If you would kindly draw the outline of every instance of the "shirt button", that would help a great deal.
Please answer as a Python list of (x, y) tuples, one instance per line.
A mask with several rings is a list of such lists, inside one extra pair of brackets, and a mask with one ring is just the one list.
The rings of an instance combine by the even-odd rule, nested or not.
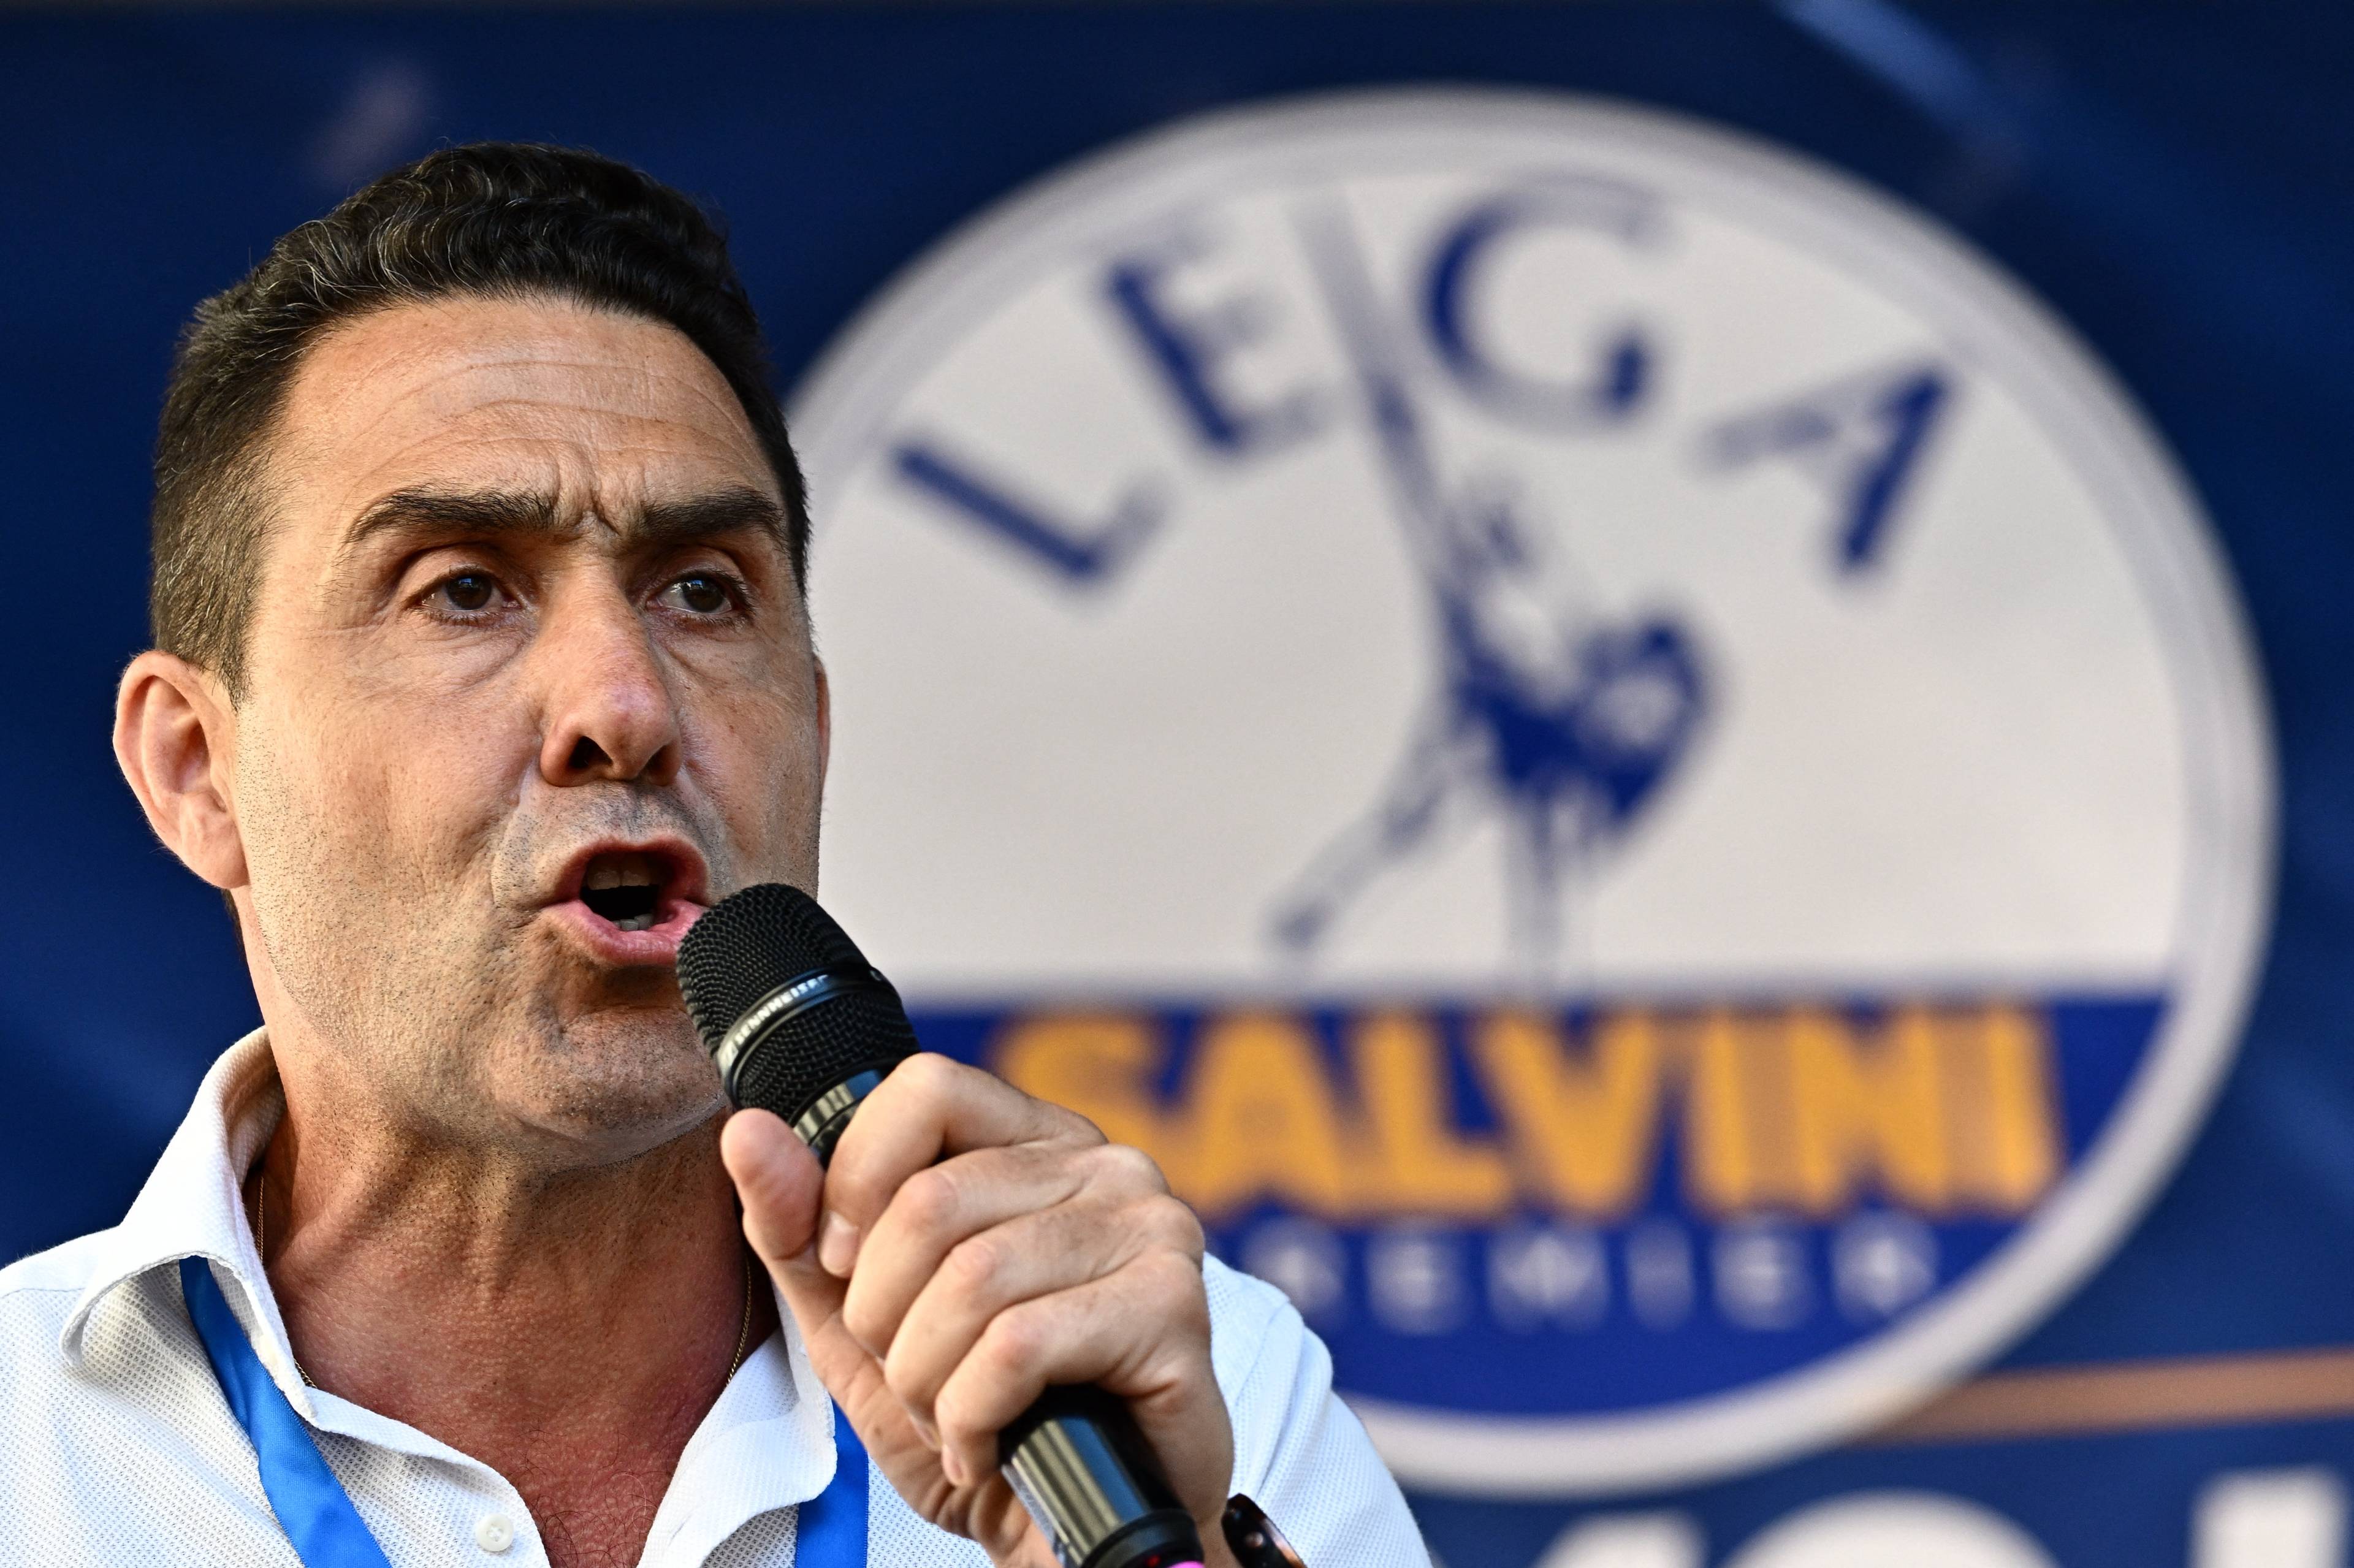
[(493, 1512), (482, 1517), (475, 1525), (474, 1537), (479, 1547), (485, 1552), (495, 1554), (505, 1552), (514, 1542), (515, 1532), (512, 1520), (504, 1514)]

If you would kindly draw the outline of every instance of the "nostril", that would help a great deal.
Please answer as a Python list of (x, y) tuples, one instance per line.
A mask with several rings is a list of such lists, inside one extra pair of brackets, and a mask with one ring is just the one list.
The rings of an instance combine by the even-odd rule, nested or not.
[(610, 764), (610, 756), (592, 739), (584, 736), (577, 741), (567, 758), (567, 770), (575, 773), (587, 772)]

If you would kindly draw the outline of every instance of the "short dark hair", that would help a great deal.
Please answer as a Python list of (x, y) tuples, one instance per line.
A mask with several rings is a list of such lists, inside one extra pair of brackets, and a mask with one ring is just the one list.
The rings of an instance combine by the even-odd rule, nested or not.
[(789, 440), (755, 311), (729, 260), (722, 224), (692, 199), (631, 166), (581, 149), (485, 142), (443, 149), (376, 179), (322, 217), (288, 232), (241, 281), (201, 303), (182, 336), (164, 405), (155, 457), (150, 608), (154, 645), (216, 673), (237, 699), (244, 691), (246, 641), (269, 524), (262, 479), (265, 448), (305, 348), (331, 325), (396, 305), (465, 294), (502, 298), (554, 295), (668, 323), (692, 340), (732, 387), (773, 469), (785, 503), (787, 549), (797, 581), (805, 582), (808, 522), (804, 482)]

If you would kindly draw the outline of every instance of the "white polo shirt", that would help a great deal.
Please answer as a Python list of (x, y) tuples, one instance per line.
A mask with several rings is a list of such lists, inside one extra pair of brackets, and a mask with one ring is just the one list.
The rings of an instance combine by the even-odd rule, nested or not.
[[(547, 1561), (535, 1523), (513, 1485), (488, 1467), (404, 1425), (302, 1383), (245, 1215), (240, 1181), (281, 1117), (284, 1099), (259, 1031), (221, 1056), (122, 1224), (0, 1269), (0, 1562), (113, 1568), (134, 1563), (201, 1563), (232, 1568), (290, 1568), (298, 1562), (261, 1489), (254, 1449), (227, 1404), (184, 1305), (176, 1264), (186, 1256), (207, 1257), (232, 1309), (395, 1568), (503, 1568)], [(1352, 1415), (1331, 1393), (1329, 1354), (1277, 1290), (1212, 1261), (1205, 1266), (1215, 1374), (1232, 1414), (1236, 1457), (1232, 1488), (1255, 1497), (1316, 1568), (1427, 1568), (1428, 1557), (1400, 1495)], [(648, 1568), (792, 1563), (797, 1505), (822, 1491), (833, 1472), (832, 1408), (786, 1315), (783, 1328), (748, 1357), (688, 1443), (656, 1515), (641, 1561)], [(987, 1568), (981, 1550), (916, 1517), (880, 1472), (870, 1472), (870, 1563), (896, 1568)]]

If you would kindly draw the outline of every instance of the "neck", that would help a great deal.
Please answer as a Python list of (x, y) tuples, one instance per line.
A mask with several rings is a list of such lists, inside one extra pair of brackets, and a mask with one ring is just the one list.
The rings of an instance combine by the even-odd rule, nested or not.
[(635, 1563), (684, 1446), (723, 1390), (737, 1356), (775, 1326), (772, 1295), (755, 1287), (747, 1325), (746, 1255), (731, 1187), (718, 1159), (716, 1121), (630, 1160), (571, 1170), (530, 1169), (492, 1151), (430, 1144), (307, 1107), (291, 1087), (287, 1113), (261, 1162), (253, 1200), (267, 1218), (264, 1261), (300, 1365), (319, 1387), (412, 1426), (491, 1466), (521, 1491), (557, 1568)]

